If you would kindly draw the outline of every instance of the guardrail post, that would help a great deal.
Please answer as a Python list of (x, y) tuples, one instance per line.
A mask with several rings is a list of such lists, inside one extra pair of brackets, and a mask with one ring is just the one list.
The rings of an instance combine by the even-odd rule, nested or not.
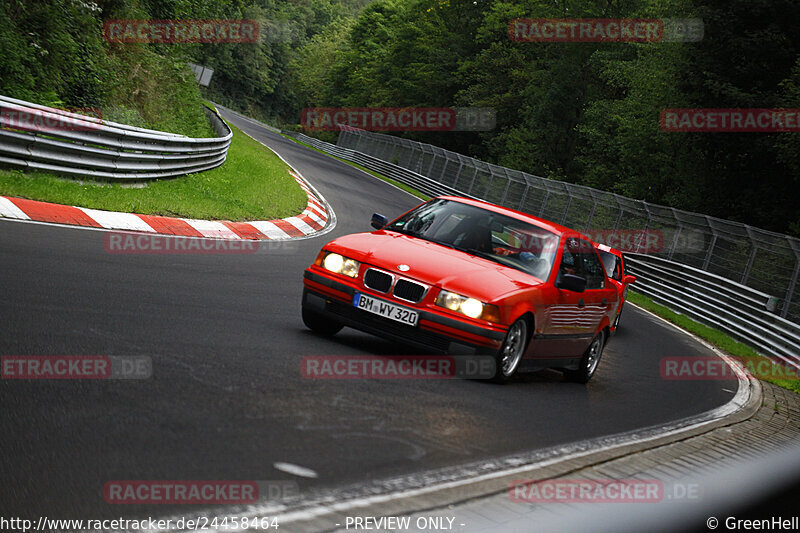
[(444, 160), (441, 171), (440, 172), (439, 179), (438, 181), (443, 184), (445, 184), (445, 172), (447, 168), (447, 166), (450, 160), (445, 153), (442, 157)]
[(472, 195), (472, 192), (479, 170), (477, 165), (474, 166), (475, 171), (471, 180), (469, 188), (467, 192), (467, 194)]
[(668, 256), (668, 260), (672, 260), (677, 244), (678, 243), (680, 234), (683, 228), (681, 225), (678, 225), (675, 234)]
[(717, 240), (717, 234), (715, 230), (709, 225), (709, 227), (712, 231), (713, 235), (712, 240), (703, 263), (702, 269), (707, 271), (710, 264), (711, 257)]
[(677, 228), (668, 254), (668, 259), (672, 260), (675, 250), (679, 241), (680, 234), (683, 228), (679, 221), (674, 208), (670, 208), (672, 213), (673, 219)]
[(593, 204), (586, 222), (585, 226), (584, 231), (588, 231), (589, 230), (591, 226), (591, 222), (597, 206), (597, 201), (596, 199), (593, 195), (592, 198)]
[(508, 174), (507, 170), (504, 167), (504, 172), (506, 176), (507, 182), (500, 203), (501, 205), (505, 205), (507, 194), (509, 190), (511, 181), (511, 177)]
[(616, 194), (615, 196), (615, 200), (617, 201), (617, 205), (619, 210), (617, 218), (615, 222), (614, 228), (614, 231), (618, 230), (621, 222), (622, 216), (624, 211), (619, 201), (616, 197)]
[(413, 165), (409, 164), (409, 168), (422, 176), (422, 165), (424, 158), (424, 151), (415, 149), (412, 150), (413, 156), (411, 157), (416, 158)]
[(522, 195), (521, 196), (520, 202), (518, 208), (519, 211), (523, 211), (524, 203), (526, 199), (527, 194), (530, 187), (526, 180), (526, 183), (525, 188)]
[(742, 276), (741, 284), (746, 285), (758, 248), (754, 244), (752, 249), (749, 255), (748, 261)]
[(435, 152), (431, 152), (432, 157), (430, 165), (427, 172), (426, 171), (425, 176), (429, 177), (433, 177), (431, 175), (434, 164), (436, 160), (436, 156)]
[(781, 312), (781, 316), (785, 318), (787, 317), (790, 305), (792, 302), (800, 273), (800, 250), (796, 242), (789, 240), (790, 245), (794, 251), (796, 263), (791, 281), (787, 290), (784, 302), (784, 306)]
[(641, 201), (642, 205), (647, 214), (645, 226), (643, 232), (640, 236), (638, 241), (636, 245), (636, 251), (641, 253), (640, 250), (642, 246), (642, 240), (644, 240), (645, 253), (648, 253), (647, 246), (647, 234), (652, 219), (652, 215), (649, 209), (648, 210), (647, 202)]
[(572, 195), (568, 193), (567, 196), (567, 204), (564, 210), (564, 212), (562, 218), (561, 225), (566, 225), (566, 223), (568, 216), (569, 211), (571, 204), (572, 199)]
[(541, 207), (538, 214), (539, 218), (543, 218), (544, 212), (545, 211), (550, 194), (550, 190), (546, 188), (546, 193)]
[(439, 182), (443, 184), (446, 184), (445, 179), (445, 174), (450, 160), (448, 157), (444, 157), (444, 162), (440, 175)]

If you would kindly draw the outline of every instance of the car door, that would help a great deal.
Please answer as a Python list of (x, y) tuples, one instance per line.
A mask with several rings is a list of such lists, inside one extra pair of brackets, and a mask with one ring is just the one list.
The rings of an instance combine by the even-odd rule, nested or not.
[(557, 289), (555, 300), (548, 306), (546, 313), (546, 329), (543, 340), (547, 341), (547, 351), (555, 357), (580, 357), (588, 346), (598, 329), (604, 316), (608, 314), (613, 303), (617, 301), (616, 290), (606, 278), (604, 268), (591, 243), (583, 239), (575, 237), (566, 237), (564, 241), (556, 282), (563, 276), (569, 274), (585, 278), (587, 283), (585, 292), (577, 292), (564, 289)]
[[(580, 239), (579, 250), (581, 258), (582, 275), (587, 281), (586, 289), (584, 293), (583, 322), (586, 327), (586, 333), (590, 341), (597, 333), (604, 318), (613, 319), (620, 293), (619, 289), (621, 284), (608, 278), (604, 265), (600, 258), (596, 249), (590, 242)], [(614, 273), (622, 277), (621, 265), (615, 262)], [(588, 347), (589, 341), (584, 347)]]

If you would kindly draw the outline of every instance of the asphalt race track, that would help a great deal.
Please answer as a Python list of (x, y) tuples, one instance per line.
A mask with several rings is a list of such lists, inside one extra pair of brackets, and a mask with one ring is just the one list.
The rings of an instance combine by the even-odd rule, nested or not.
[[(325, 241), (342, 234), (369, 230), (370, 215), (376, 210), (392, 218), (420, 202), (415, 198), (354, 168), (235, 117), (225, 117), (278, 152), (322, 193), (339, 219), (336, 228), (324, 237), (262, 246), (257, 253), (218, 255), (118, 255), (105, 252), (103, 231), (0, 220), (0, 355), (136, 355), (152, 357), (153, 378), (145, 380), (1, 380), (0, 451), (0, 501), (8, 512), (22, 517), (93, 518), (173, 515), (192, 511), (184, 507), (111, 505), (103, 500), (103, 486), (109, 480), (297, 480), (302, 493), (348, 487), (666, 423), (718, 407), (734, 396), (735, 381), (666, 381), (659, 377), (659, 359), (665, 356), (710, 355), (707, 349), (632, 306), (627, 306), (620, 330), (606, 349), (598, 371), (589, 386), (563, 382), (559, 373), (550, 371), (522, 375), (506, 386), (460, 380), (312, 380), (301, 377), (299, 360), (306, 355), (415, 354), (415, 350), (348, 329), (329, 340), (306, 331), (299, 316), (303, 272)], [(292, 463), (316, 471), (317, 478), (294, 477), (273, 467), (276, 462)]]

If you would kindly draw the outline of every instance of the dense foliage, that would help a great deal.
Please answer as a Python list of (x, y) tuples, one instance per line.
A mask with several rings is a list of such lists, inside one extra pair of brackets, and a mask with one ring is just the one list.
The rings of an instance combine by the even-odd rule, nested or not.
[[(369, 5), (354, 22), (327, 33), (302, 50), (294, 76), (303, 105), (394, 106), (488, 106), (497, 109), (498, 127), (491, 133), (408, 134), (415, 138), (531, 173), (601, 188), (639, 199), (719, 216), (782, 232), (800, 233), (797, 189), (800, 185), (800, 133), (666, 133), (659, 128), (659, 112), (666, 108), (800, 108), (800, 4), (792, 0), (415, 0), (382, 0)], [(632, 17), (702, 17), (706, 36), (698, 43), (527, 43), (510, 41), (507, 31), (509, 20), (520, 18)]]
[[(256, 116), (296, 125), (302, 108), (315, 106), (476, 106), (496, 108), (498, 121), (494, 132), (406, 134), (411, 137), (532, 173), (606, 189), (635, 198), (737, 220), (773, 230), (800, 234), (797, 193), (800, 182), (800, 145), (797, 133), (666, 133), (659, 128), (658, 116), (663, 108), (690, 107), (800, 108), (800, 3), (791, 0), (98, 0), (0, 0), (0, 49), (0, 93), (48, 104), (103, 107), (113, 118), (192, 133), (202, 127), (202, 115), (196, 112), (200, 94), (185, 63), (190, 60), (216, 70), (205, 96)], [(701, 17), (705, 24), (705, 37), (698, 43), (525, 43), (508, 39), (508, 22), (517, 17)], [(257, 44), (121, 45), (103, 41), (102, 21), (113, 18), (199, 19), (248, 18), (259, 20), (262, 36)]]

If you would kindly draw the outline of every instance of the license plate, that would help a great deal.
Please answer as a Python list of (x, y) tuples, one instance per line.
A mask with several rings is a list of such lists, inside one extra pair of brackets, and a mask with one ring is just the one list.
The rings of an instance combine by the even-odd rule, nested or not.
[(401, 306), (365, 295), (360, 293), (356, 293), (353, 302), (355, 307), (397, 322), (412, 326), (416, 326), (418, 322), (418, 312)]

